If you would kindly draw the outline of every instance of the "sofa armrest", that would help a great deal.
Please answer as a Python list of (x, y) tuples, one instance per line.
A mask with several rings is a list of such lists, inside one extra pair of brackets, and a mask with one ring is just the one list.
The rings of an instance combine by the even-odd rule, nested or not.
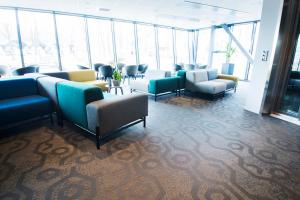
[(167, 77), (169, 78), (155, 79), (149, 81), (149, 85), (148, 92), (152, 94), (157, 94), (167, 92), (174, 91), (179, 89), (180, 79), (180, 77)]
[(231, 80), (235, 82), (237, 83), (235, 84), (237, 84), (239, 80), (238, 77), (231, 75), (219, 74), (217, 78), (218, 79), (222, 79)]
[(89, 103), (86, 107), (87, 113), (88, 125), (89, 131), (95, 132), (97, 126), (99, 128), (100, 134), (103, 135), (109, 132), (117, 129), (130, 123), (143, 118), (148, 115), (148, 96), (144, 94), (129, 94), (131, 95), (116, 96), (112, 98), (106, 99), (101, 100)]

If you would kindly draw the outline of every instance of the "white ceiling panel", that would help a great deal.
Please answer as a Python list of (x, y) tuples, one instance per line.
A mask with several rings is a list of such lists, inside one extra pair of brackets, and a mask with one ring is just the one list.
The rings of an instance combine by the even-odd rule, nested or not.
[(261, 15), (262, 4), (262, 0), (188, 0), (58, 0), (0, 0), (0, 6), (5, 6), (20, 7), (51, 10), (84, 14), (138, 21), (184, 28), (198, 28), (225, 23), (233, 23), (246, 21), (259, 20)]

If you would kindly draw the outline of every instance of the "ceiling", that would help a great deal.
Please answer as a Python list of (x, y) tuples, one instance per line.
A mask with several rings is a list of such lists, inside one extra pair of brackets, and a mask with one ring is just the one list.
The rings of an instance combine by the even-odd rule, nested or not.
[(261, 15), (262, 3), (263, 0), (183, 0), (58, 0), (0, 0), (0, 6), (7, 6), (31, 8), (52, 10), (92, 15), (138, 21), (190, 29), (206, 27), (213, 25), (218, 25), (224, 23), (233, 23), (246, 21), (259, 20)]

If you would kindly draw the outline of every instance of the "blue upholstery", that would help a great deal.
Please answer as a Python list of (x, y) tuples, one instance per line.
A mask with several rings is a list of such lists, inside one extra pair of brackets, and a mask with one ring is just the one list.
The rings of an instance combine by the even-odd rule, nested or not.
[(208, 76), (208, 80), (214, 80), (218, 78), (218, 73), (217, 69), (209, 69), (208, 71), (207, 69)]
[(0, 79), (0, 100), (9, 98), (13, 98), (31, 95), (36, 95), (37, 93), (37, 86), (36, 81), (32, 78), (16, 78), (14, 79)]
[(52, 105), (50, 99), (42, 96), (38, 94), (37, 83), (35, 79), (31, 78), (16, 78), (12, 79), (0, 79), (0, 92), (1, 90), (0, 97), (0, 126), (8, 125), (32, 118), (39, 117), (50, 114), (52, 111)]
[(17, 122), (36, 117), (46, 115), (50, 113), (52, 109), (50, 100), (48, 98), (37, 95), (30, 95), (32, 96), (27, 96), (14, 98), (10, 99), (0, 100), (0, 119), (1, 117), (0, 126), (1, 126), (12, 123)]

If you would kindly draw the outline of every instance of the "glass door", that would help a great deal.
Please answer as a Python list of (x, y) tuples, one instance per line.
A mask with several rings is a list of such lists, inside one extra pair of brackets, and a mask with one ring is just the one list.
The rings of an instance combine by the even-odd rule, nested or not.
[(300, 35), (299, 33), (298, 38), (297, 45), (295, 51), (295, 55), (293, 60), (288, 82), (287, 88), (283, 97), (279, 112), (294, 117), (296, 117), (300, 119)]

